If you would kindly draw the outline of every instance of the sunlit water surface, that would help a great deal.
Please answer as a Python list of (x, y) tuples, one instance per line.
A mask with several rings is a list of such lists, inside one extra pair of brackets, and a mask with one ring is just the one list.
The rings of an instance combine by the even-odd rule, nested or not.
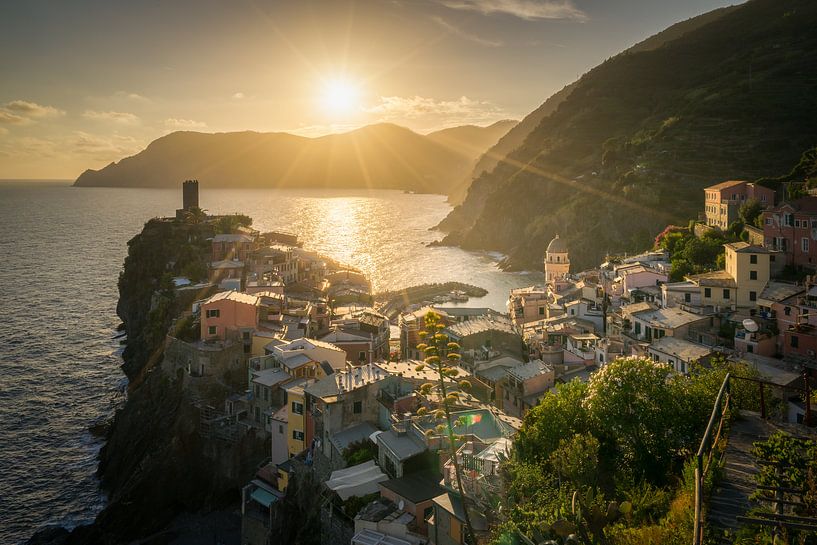
[[(21, 543), (36, 529), (49, 523), (71, 527), (92, 520), (105, 503), (94, 474), (100, 442), (87, 431), (89, 426), (108, 417), (119, 400), (124, 384), (116, 336), (117, 277), (127, 250), (126, 244), (150, 217), (173, 214), (180, 205), (180, 191), (100, 188), (78, 189), (62, 184), (0, 183), (0, 291), (4, 318), (0, 330), (0, 543)], [(507, 274), (497, 270), (494, 255), (470, 253), (454, 248), (429, 248), (425, 245), (442, 235), (430, 230), (451, 210), (442, 196), (405, 194), (397, 191), (209, 190), (202, 186), (201, 206), (213, 213), (242, 212), (254, 217), (254, 227), (264, 230), (282, 229), (299, 234), (305, 246), (361, 269), (370, 276), (375, 290), (386, 290), (429, 282), (457, 280), (489, 289), (487, 297), (470, 300), (468, 306), (489, 306), (503, 311), (509, 289), (541, 280), (541, 274)]]

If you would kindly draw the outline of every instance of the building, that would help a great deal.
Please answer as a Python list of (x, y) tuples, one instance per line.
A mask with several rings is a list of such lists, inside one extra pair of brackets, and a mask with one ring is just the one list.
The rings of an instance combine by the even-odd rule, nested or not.
[(397, 324), (400, 330), (400, 347), (402, 359), (420, 359), (421, 353), (415, 348), (420, 342), (419, 332), (425, 329), (424, 318), (430, 311), (438, 314), (443, 324), (448, 325), (496, 314), (496, 312), (488, 308), (456, 307), (443, 307), (427, 306), (412, 312), (401, 313)]
[(402, 510), (411, 514), (415, 517), (417, 532), (424, 536), (428, 535), (427, 521), (433, 513), (433, 499), (444, 492), (443, 488), (439, 484), (442, 478), (437, 472), (425, 470), (417, 472), (398, 478), (390, 479), (379, 483), (381, 497), (390, 501), (399, 506), (402, 505)]
[(486, 316), (452, 324), (442, 331), (448, 335), (450, 340), (460, 345), (460, 352), (464, 358), (473, 362), (475, 354), (482, 352), (520, 357), (525, 352), (521, 337), (508, 318), (498, 314), (491, 314)]
[(246, 262), (251, 254), (254, 237), (247, 234), (219, 234), (214, 236), (211, 244), (212, 248), (212, 261), (239, 261)]
[[(691, 328), (709, 328), (712, 324), (712, 317), (688, 312), (679, 308), (656, 308), (647, 308), (629, 313), (629, 322), (622, 332), (635, 339), (650, 342), (666, 337), (685, 338), (689, 333)], [(639, 304), (629, 306), (643, 305)]]
[(555, 384), (555, 374), (554, 367), (540, 360), (534, 360), (530, 362), (520, 366), (506, 368), (504, 378), (496, 383), (496, 399), (495, 403), (504, 413), (517, 418), (523, 417), (527, 411), (538, 404), (541, 398)]
[(817, 196), (807, 196), (799, 199), (784, 203), (763, 213), (763, 234), (765, 247), (779, 252), (785, 259), (787, 264), (806, 267), (813, 269), (817, 268)]
[(278, 339), (272, 341), (266, 345), (265, 350), (274, 360), (274, 365), (284, 370), (293, 377), (322, 378), (346, 367), (346, 353), (341, 349), (329, 343), (313, 339), (299, 338), (288, 342)]
[(260, 299), (256, 296), (233, 291), (224, 291), (215, 294), (199, 304), (200, 320), (200, 334), (202, 340), (225, 340), (232, 335), (251, 343), (253, 330), (258, 329), (261, 312)]
[[(698, 287), (699, 293), (697, 299), (702, 307), (710, 307), (717, 311), (721, 309), (752, 308), (756, 307), (758, 298), (770, 280), (770, 252), (765, 248), (751, 245), (745, 242), (725, 243), (725, 269), (691, 276), (686, 279)], [(668, 297), (669, 293), (665, 291), (664, 296)]]
[(377, 429), (376, 425), (379, 421), (381, 405), (378, 399), (380, 386), (390, 380), (390, 375), (376, 364), (368, 364), (358, 367), (350, 366), (316, 382), (305, 389), (309, 411), (309, 418), (313, 420), (314, 437), (320, 441), (322, 454), (329, 460), (333, 468), (341, 468), (345, 466), (343, 455), (347, 447), (355, 442), (369, 438)]
[(566, 243), (557, 235), (550, 242), (546, 250), (544, 265), (545, 280), (547, 284), (553, 284), (560, 280), (564, 279), (569, 273), (570, 265), (568, 249)]
[(233, 283), (229, 284), (224, 283), (224, 286), (232, 286), (236, 287), (235, 291), (239, 291), (243, 277), (245, 264), (241, 261), (231, 260), (211, 261), (208, 268), (208, 279), (210, 283), (221, 285), (227, 280), (236, 280), (237, 286)]
[(388, 319), (383, 315), (369, 308), (364, 308), (352, 312), (339, 319), (331, 320), (330, 332), (320, 338), (324, 341), (331, 343), (346, 351), (348, 361), (359, 363), (371, 363), (388, 355), (389, 349), (390, 327)]
[(647, 350), (649, 357), (654, 361), (671, 365), (677, 373), (688, 374), (691, 364), (696, 363), (705, 364), (714, 352), (711, 348), (701, 345), (676, 337), (663, 337), (652, 342), (649, 346)]
[(545, 286), (531, 286), (530, 287), (511, 289), (509, 299), (507, 305), (512, 322), (515, 327), (520, 328), (525, 324), (544, 319), (549, 317), (549, 305), (553, 298)]
[(742, 205), (751, 199), (759, 202), (764, 209), (774, 205), (775, 197), (775, 190), (751, 182), (734, 180), (724, 182), (705, 188), (705, 207), (706, 225), (724, 230), (739, 219), (739, 210)]

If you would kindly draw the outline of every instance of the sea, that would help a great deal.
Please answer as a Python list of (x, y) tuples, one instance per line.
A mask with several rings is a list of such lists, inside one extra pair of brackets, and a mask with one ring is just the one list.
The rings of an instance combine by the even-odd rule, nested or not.
[[(121, 370), (121, 339), (117, 338), (117, 281), (130, 240), (150, 217), (173, 215), (181, 205), (181, 191), (154, 189), (74, 188), (67, 182), (0, 181), (0, 388), (0, 544), (24, 543), (35, 530), (50, 524), (70, 528), (92, 521), (107, 501), (95, 475), (101, 440), (88, 429), (107, 420), (123, 401), (126, 381)], [(498, 254), (467, 252), (457, 248), (426, 246), (443, 235), (433, 227), (452, 209), (443, 196), (410, 194), (398, 191), (248, 190), (208, 189), (204, 184), (200, 191), (200, 206), (211, 213), (241, 212), (252, 216), (256, 229), (296, 232), (307, 247), (360, 269), (370, 276), (375, 292), (431, 282), (458, 280), (488, 289), (488, 296), (468, 301), (467, 306), (484, 306), (504, 311), (509, 289), (542, 281), (541, 273), (506, 273), (497, 268)]]

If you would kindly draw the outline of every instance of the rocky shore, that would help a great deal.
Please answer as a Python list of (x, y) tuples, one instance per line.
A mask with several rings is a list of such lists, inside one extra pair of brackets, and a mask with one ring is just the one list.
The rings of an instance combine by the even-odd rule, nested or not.
[(200, 436), (198, 402), (177, 378), (169, 376), (161, 371), (166, 334), (174, 319), (188, 302), (179, 300), (172, 289), (165, 285), (168, 275), (196, 269), (207, 252), (207, 238), (212, 236), (212, 226), (205, 224), (188, 224), (152, 219), (128, 244), (129, 250), (119, 281), (119, 300), (117, 311), (127, 331), (127, 345), (123, 353), (123, 370), (129, 381), (126, 401), (117, 412), (106, 434), (106, 444), (100, 452), (98, 474), (110, 502), (93, 523), (71, 530), (52, 527), (41, 529), (29, 540), (28, 544), (110, 544), (131, 542), (150, 535), (164, 536), (150, 542), (169, 543), (178, 532), (164, 532), (181, 513), (205, 513), (238, 504), (240, 487), (253, 475), (257, 465), (266, 455), (266, 444), (249, 434), (233, 444)]

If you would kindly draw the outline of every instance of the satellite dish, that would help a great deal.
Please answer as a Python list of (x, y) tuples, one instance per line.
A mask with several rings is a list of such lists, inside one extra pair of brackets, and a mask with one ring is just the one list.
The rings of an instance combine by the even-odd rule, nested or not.
[(743, 320), (742, 324), (745, 329), (750, 332), (756, 332), (760, 329), (759, 328), (758, 324), (753, 320), (748, 318)]
[(400, 499), (399, 503), (398, 504), (398, 508), (401, 510), (403, 510), (405, 505), (405, 503), (403, 499)]

